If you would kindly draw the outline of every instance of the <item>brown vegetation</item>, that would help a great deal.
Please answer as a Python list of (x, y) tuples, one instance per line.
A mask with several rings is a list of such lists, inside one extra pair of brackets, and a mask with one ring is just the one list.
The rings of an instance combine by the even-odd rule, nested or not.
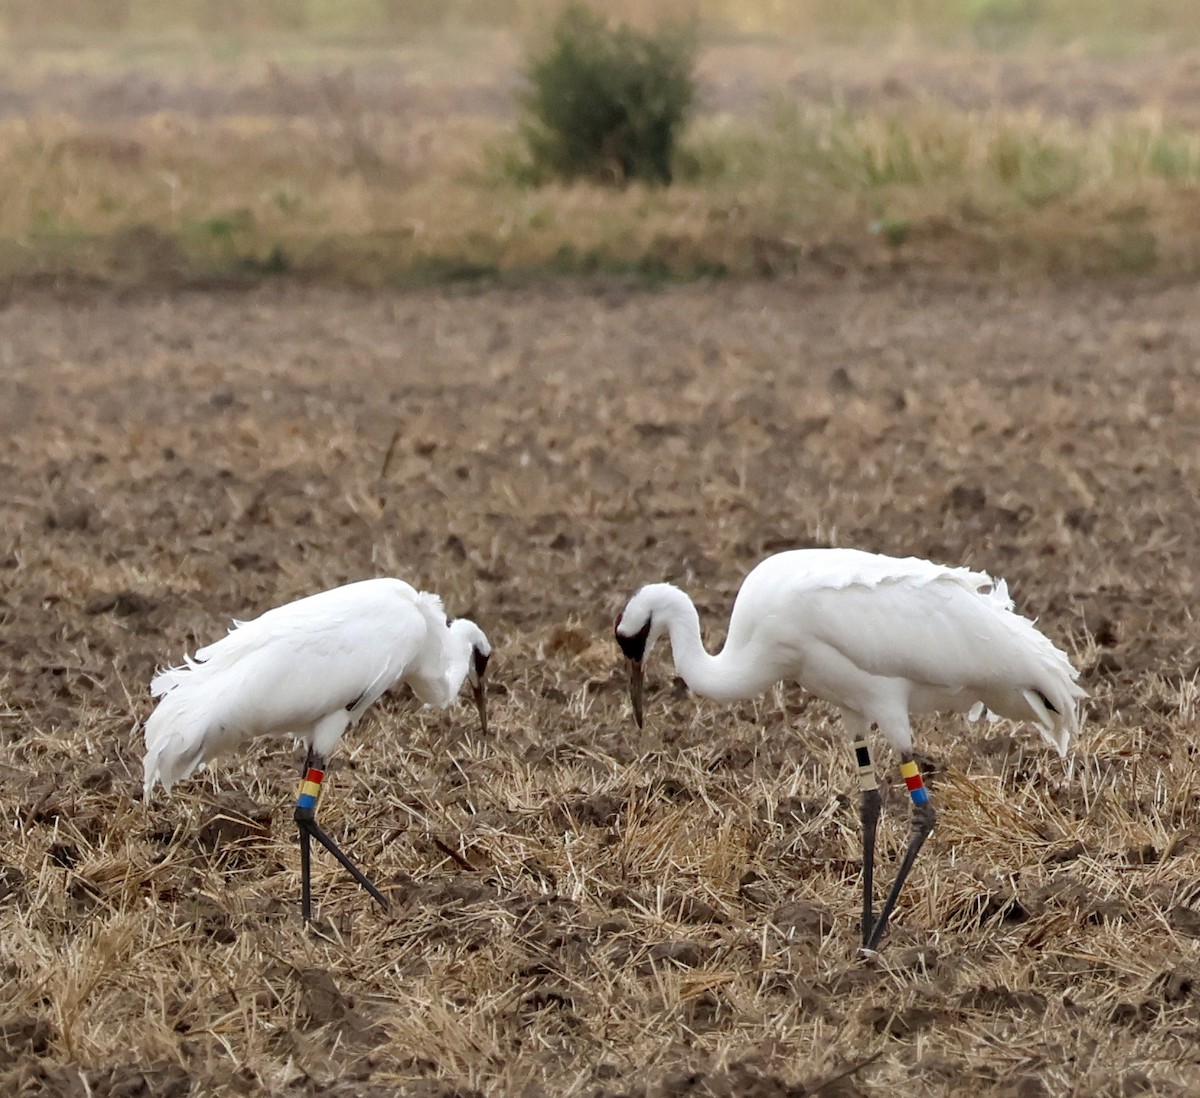
[(636, 273), (648, 280), (787, 273), (815, 262), (839, 269), (946, 266), (1057, 274), (1192, 273), (1198, 268), (1194, 210), (1200, 177), (1200, 86), (1186, 37), (1125, 37), (1117, 54), (1039, 40), (1022, 54), (986, 49), (960, 37), (935, 44), (915, 33), (857, 39), (741, 37), (710, 28), (699, 57), (700, 102), (670, 188), (521, 185), (513, 92), (520, 86), (525, 37), (501, 27), (460, 27), (373, 39), (267, 35), (241, 40), (165, 32), (132, 38), (7, 39), (0, 88), (0, 281), (66, 280), (135, 285), (242, 284), (284, 274), (357, 285), (520, 279), (549, 274)]
[[(1190, 289), (1007, 289), (985, 281), (843, 281), (820, 277), (637, 293), (619, 285), (478, 293), (355, 294), (281, 286), (243, 295), (16, 297), (3, 309), (0, 578), (0, 810), (0, 1090), (7, 1094), (669, 1095), (1191, 1093), (1200, 1083), (1197, 719), (1198, 325)], [(859, 841), (849, 751), (829, 711), (790, 688), (730, 709), (692, 699), (652, 663), (646, 733), (633, 729), (610, 627), (615, 609), (640, 581), (671, 577), (695, 593), (714, 644), (744, 570), (775, 548), (842, 543), (969, 564), (1007, 576), (1019, 604), (1077, 658), (1093, 697), (1070, 770), (1030, 733), (947, 720), (920, 728), (921, 758), (940, 816), (876, 969), (855, 960)], [(263, 742), (150, 805), (140, 803), (139, 734), (151, 669), (223, 630), (228, 619), (352, 577), (393, 572), (443, 593), (452, 612), (475, 616), (496, 642), (493, 736), (480, 740), (468, 708), (428, 715), (405, 697), (386, 698), (346, 744), (328, 779), (322, 819), (394, 899), (386, 917), (323, 857), (315, 867), (322, 925), (307, 934), (298, 922), (298, 861), (289, 812), (300, 755), (284, 742)], [(904, 836), (905, 794), (892, 769), (885, 808), (884, 851), (893, 858)]]

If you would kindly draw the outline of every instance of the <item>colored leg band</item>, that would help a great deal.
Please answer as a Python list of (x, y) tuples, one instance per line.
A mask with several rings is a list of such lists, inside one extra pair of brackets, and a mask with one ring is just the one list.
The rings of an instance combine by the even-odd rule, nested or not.
[(304, 809), (314, 809), (320, 795), (321, 783), (323, 779), (323, 771), (315, 768), (310, 768), (300, 786), (296, 803), (296, 807)]
[(928, 803), (929, 798), (916, 763), (911, 760), (901, 762), (900, 773), (904, 779), (914, 805), (922, 805)]
[(870, 753), (869, 747), (865, 739), (856, 739), (853, 746), (855, 755), (860, 788), (864, 792), (874, 790), (878, 788)]

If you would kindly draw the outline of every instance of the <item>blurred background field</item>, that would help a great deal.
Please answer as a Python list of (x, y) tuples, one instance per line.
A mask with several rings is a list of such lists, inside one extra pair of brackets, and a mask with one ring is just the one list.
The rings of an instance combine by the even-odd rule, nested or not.
[(0, 11), (0, 277), (12, 282), (77, 280), (125, 285), (224, 284), (284, 275), (376, 286), (630, 271), (648, 280), (788, 272), (810, 262), (835, 268), (928, 265), (1013, 272), (1183, 274), (1196, 270), (1200, 149), (1200, 17), (1184, 2), (1130, 4), (1109, 0), (989, 0), (617, 3), (604, 10), (648, 28), (670, 21), (696, 27), (698, 96), (672, 186), (528, 185), (517, 170), (517, 103), (529, 47), (540, 41), (560, 5), (520, 0), (470, 3), (201, 0), (175, 4), (132, 0), (9, 0)]

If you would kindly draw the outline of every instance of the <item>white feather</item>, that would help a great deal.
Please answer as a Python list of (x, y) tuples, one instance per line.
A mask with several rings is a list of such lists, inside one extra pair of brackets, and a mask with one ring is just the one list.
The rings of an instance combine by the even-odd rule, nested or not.
[(726, 701), (756, 696), (778, 681), (791, 680), (840, 708), (853, 732), (875, 723), (899, 754), (912, 751), (910, 713), (940, 711), (970, 712), (980, 706), (1011, 720), (1034, 722), (1044, 738), (1062, 754), (1078, 729), (1076, 705), (1086, 694), (1076, 683), (1078, 673), (1067, 658), (1029, 620), (1013, 612), (1006, 584), (981, 572), (939, 565), (919, 558), (901, 559), (846, 549), (784, 551), (761, 562), (747, 576), (735, 600), (725, 646), (716, 657), (703, 650), (695, 607), (683, 592), (668, 584), (647, 585), (630, 599), (617, 627), (622, 636), (633, 636), (650, 621), (647, 651), (659, 635), (669, 634), (677, 672), (696, 693)]
[(238, 622), (224, 638), (200, 649), (181, 666), (160, 671), (151, 682), (151, 694), (161, 700), (145, 725), (144, 788), (147, 801), (159, 781), (167, 790), (210, 760), (258, 735), (295, 733), (323, 757), (334, 750), (341, 737), (384, 692), (399, 682), (407, 682), (423, 702), (440, 707), (452, 702), (469, 671), (471, 644), (490, 652), (481, 630), (451, 631), (440, 599), (395, 578), (366, 580), (316, 594), (268, 611), (252, 621)]

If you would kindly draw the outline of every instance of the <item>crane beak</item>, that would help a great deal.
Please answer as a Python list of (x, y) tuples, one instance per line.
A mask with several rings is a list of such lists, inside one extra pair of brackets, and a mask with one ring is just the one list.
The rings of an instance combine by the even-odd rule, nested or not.
[(616, 642), (625, 656), (630, 676), (630, 697), (636, 723), (640, 730), (643, 726), (644, 660), (648, 646), (652, 623), (648, 617), (643, 627), (635, 634), (631, 635), (622, 634), (621, 629), (624, 613), (616, 619), (615, 634)]
[(626, 660), (630, 675), (630, 698), (636, 723), (640, 730), (644, 725), (643, 701), (644, 691), (644, 669), (642, 661), (631, 659)]
[(486, 736), (488, 732), (488, 725), (486, 705), (486, 678), (490, 651), (483, 652), (476, 648), (471, 653), (473, 675), (470, 680), (475, 704), (480, 718), (482, 735)]
[(473, 698), (481, 723), (481, 732), (485, 737), (488, 733), (488, 725), (486, 701), (486, 687), (485, 682), (481, 677), (472, 687)]

